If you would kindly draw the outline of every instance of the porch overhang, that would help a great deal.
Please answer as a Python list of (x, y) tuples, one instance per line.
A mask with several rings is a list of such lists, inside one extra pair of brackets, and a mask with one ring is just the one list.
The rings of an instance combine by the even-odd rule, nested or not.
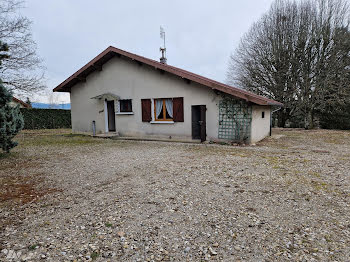
[(120, 98), (119, 96), (113, 93), (107, 92), (109, 93), (104, 93), (91, 98), (92, 99), (107, 100), (119, 100)]

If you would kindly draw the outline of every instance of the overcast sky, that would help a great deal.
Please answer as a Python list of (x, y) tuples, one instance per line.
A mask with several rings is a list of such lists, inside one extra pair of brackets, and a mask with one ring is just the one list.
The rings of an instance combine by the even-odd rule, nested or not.
[[(272, 0), (225, 0), (216, 1), (202, 0), (198, 1), (134, 0), (123, 1), (109, 0), (52, 0), (48, 1), (38, 0), (27, 0), (25, 9), (21, 12), (32, 21), (33, 38), (37, 42), (39, 55), (43, 58), (47, 70), (46, 74), (50, 91), (110, 45), (153, 59), (159, 60), (160, 55), (159, 48), (162, 42), (159, 35), (160, 25), (165, 29), (168, 64), (220, 81), (224, 83), (229, 56), (237, 46), (241, 37), (249, 28), (270, 6)], [(69, 102), (69, 95), (57, 94), (54, 99), (57, 102)], [(34, 99), (47, 102), (49, 96), (42, 96)]]

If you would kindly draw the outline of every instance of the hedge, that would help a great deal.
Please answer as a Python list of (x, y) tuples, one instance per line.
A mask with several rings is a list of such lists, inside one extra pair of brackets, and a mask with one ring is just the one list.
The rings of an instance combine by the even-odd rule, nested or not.
[(320, 124), (322, 128), (327, 129), (333, 129), (350, 130), (350, 114), (344, 115), (346, 114), (329, 114), (327, 115), (322, 115), (320, 118)]
[(71, 110), (55, 109), (47, 109), (25, 108), (20, 109), (24, 119), (24, 129), (46, 129), (67, 128), (71, 128)]

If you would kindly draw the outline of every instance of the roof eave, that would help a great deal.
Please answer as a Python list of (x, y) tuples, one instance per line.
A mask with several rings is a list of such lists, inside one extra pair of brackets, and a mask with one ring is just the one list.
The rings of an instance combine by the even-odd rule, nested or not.
[(274, 103), (271, 102), (267, 103), (271, 106), (285, 107), (284, 106), (284, 104), (282, 103), (276, 102)]
[(198, 83), (211, 88), (250, 102), (258, 105), (283, 106), (283, 104), (273, 100), (262, 97), (250, 92), (226, 85), (218, 82), (198, 75), (176, 67), (160, 63), (157, 61), (150, 59), (110, 46), (64, 81), (52, 90), (55, 92), (70, 92), (71, 87), (81, 81), (85, 81), (87, 75), (96, 69), (96, 67), (102, 67), (103, 64), (114, 56), (123, 56), (139, 62), (147, 64), (157, 69), (160, 69), (178, 76)]

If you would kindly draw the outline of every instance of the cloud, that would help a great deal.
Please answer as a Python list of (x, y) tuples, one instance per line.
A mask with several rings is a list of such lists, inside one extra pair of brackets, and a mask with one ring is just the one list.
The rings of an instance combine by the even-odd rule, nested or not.
[[(23, 13), (33, 21), (33, 36), (38, 45), (39, 55), (44, 59), (44, 63), (47, 68), (48, 85), (51, 90), (103, 50), (111, 45), (144, 56), (157, 60), (160, 56), (159, 49), (162, 43), (159, 34), (159, 27), (163, 26), (166, 33), (166, 39), (168, 63), (219, 81), (224, 81), (228, 59), (231, 52), (237, 47), (239, 40), (253, 22), (257, 20), (270, 6), (272, 0), (258, 0), (234, 1), (230, 0), (214, 1), (186, 1), (182, 0), (174, 1), (160, 1), (156, 0), (142, 1), (131, 0), (125, 1), (103, 0), (99, 1), (85, 0), (66, 0), (54, 1), (28, 0)], [(69, 101), (69, 95), (57, 94), (62, 101)]]

